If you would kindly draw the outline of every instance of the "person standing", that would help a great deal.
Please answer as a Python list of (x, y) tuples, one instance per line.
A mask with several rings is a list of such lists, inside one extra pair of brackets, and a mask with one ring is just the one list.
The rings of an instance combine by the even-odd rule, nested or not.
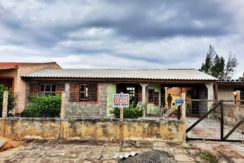
[(171, 107), (172, 101), (172, 97), (170, 93), (169, 93), (167, 98), (168, 108), (169, 110)]

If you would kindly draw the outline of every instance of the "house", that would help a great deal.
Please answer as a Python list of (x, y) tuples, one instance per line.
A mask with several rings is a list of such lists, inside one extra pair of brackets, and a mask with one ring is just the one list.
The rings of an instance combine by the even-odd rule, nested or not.
[[(194, 69), (48, 69), (23, 75), (22, 74), (22, 79), (26, 81), (27, 85), (27, 93), (31, 95), (43, 94), (52, 95), (59, 94), (64, 91), (66, 95), (65, 110), (65, 115), (69, 117), (90, 117), (94, 116), (99, 117), (106, 117), (110, 116), (110, 112), (113, 108), (112, 103), (112, 95), (115, 93), (128, 93), (132, 102), (136, 105), (142, 104), (147, 104), (147, 114), (156, 114), (160, 113), (160, 109), (162, 106), (167, 104), (167, 95), (171, 93), (174, 99), (181, 97), (181, 93), (185, 92), (188, 97), (198, 99), (206, 99), (213, 100), (215, 97), (214, 91), (215, 89), (214, 85), (216, 78)], [(199, 107), (191, 113), (200, 114)], [(206, 106), (201, 109), (208, 109)], [(194, 107), (194, 103), (190, 106)]]
[[(235, 92), (238, 91), (240, 91), (240, 100), (244, 100), (244, 81), (243, 79), (233, 80), (229, 79), (231, 80), (218, 80), (216, 83), (216, 84), (218, 88), (218, 100), (235, 100), (236, 96)], [(244, 101), (242, 101), (241, 104), (244, 104)]]
[(0, 84), (2, 84), (7, 87), (11, 89), (15, 99), (16, 104), (15, 108), (15, 112), (21, 112), (23, 111), (25, 107), (26, 93), (26, 84), (27, 83), (22, 80), (21, 76), (29, 73), (38, 71), (46, 69), (59, 69), (60, 67), (56, 62), (42, 63), (32, 63), (14, 62), (0, 62)]

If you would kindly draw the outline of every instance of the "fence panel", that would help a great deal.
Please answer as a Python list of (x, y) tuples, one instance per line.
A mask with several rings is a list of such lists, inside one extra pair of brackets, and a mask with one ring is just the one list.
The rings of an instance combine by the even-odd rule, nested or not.
[[(187, 136), (189, 140), (207, 140), (230, 141), (244, 141), (244, 124), (243, 120), (244, 116), (243, 107), (242, 105), (238, 106), (234, 101), (217, 101), (197, 100), (192, 100), (195, 102), (195, 106), (198, 102), (198, 109), (192, 111), (199, 114), (197, 115), (188, 114), (187, 119)], [(209, 109), (201, 109), (206, 107)], [(203, 102), (205, 106), (203, 108)]]

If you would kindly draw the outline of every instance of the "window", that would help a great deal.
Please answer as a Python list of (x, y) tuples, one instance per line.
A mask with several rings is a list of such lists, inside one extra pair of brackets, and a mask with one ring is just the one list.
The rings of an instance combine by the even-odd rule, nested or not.
[(85, 84), (80, 84), (80, 101), (96, 102), (97, 100), (97, 84), (95, 83), (83, 83)]
[(81, 84), (80, 87), (80, 99), (81, 101), (85, 101), (88, 100), (88, 84)]
[(159, 105), (159, 92), (154, 92), (154, 90), (153, 89), (149, 89), (148, 92), (148, 101), (149, 103), (153, 103), (155, 105)]
[(41, 84), (41, 93), (44, 95), (55, 95), (56, 93), (56, 85), (52, 84)]
[(154, 90), (148, 90), (148, 95), (149, 93), (148, 97), (148, 101), (149, 103), (153, 103), (154, 97), (153, 99), (154, 94)]

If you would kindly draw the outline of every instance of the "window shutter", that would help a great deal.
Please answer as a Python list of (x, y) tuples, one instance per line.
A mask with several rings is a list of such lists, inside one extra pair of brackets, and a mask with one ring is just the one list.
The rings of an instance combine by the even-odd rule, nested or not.
[(88, 86), (89, 97), (89, 101), (97, 101), (97, 83), (89, 83)]

